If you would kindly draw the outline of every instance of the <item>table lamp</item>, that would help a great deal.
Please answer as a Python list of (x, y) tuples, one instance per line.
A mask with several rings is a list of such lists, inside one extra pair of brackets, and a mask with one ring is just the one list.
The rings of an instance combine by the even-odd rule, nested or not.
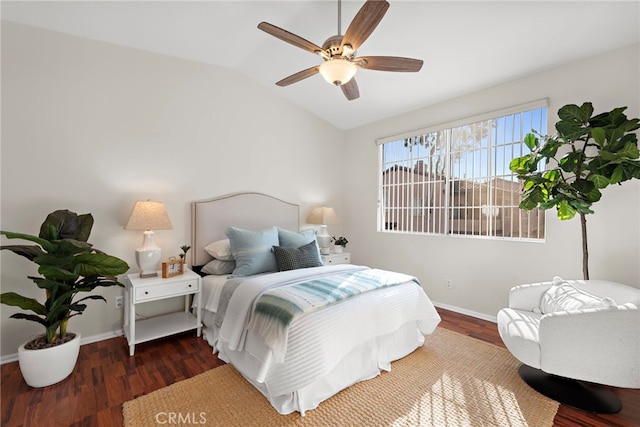
[(328, 234), (327, 225), (337, 224), (337, 217), (333, 208), (324, 206), (314, 208), (307, 217), (307, 223), (312, 224), (320, 224), (320, 229), (316, 236), (321, 254), (326, 255), (330, 254), (330, 250), (331, 236)]
[(143, 234), (143, 245), (135, 250), (135, 257), (137, 264), (141, 270), (140, 277), (153, 277), (157, 276), (157, 268), (161, 258), (161, 248), (156, 245), (154, 237), (154, 230), (162, 230), (173, 229), (172, 225), (164, 206), (163, 202), (147, 201), (136, 202), (125, 229), (132, 230), (145, 230)]

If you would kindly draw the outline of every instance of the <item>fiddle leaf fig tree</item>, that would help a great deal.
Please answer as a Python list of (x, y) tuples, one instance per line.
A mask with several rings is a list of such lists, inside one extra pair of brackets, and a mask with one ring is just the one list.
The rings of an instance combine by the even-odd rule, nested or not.
[[(591, 206), (600, 200), (602, 195), (601, 190), (612, 184), (618, 184), (631, 179), (640, 179), (640, 156), (636, 131), (640, 126), (640, 119), (628, 119), (624, 113), (627, 107), (620, 107), (594, 116), (592, 103), (586, 102), (579, 106), (571, 104), (563, 106), (558, 112), (559, 120), (555, 125), (557, 136), (544, 136), (535, 131), (526, 135), (524, 142), (530, 150), (530, 154), (511, 160), (510, 169), (523, 181), (521, 209), (530, 210), (538, 207), (544, 210), (555, 207), (560, 220), (570, 220), (577, 214), (580, 218), (582, 235), (583, 269), (584, 279), (589, 279), (586, 215), (594, 213)], [(541, 171), (539, 165), (543, 160), (546, 167)]]
[(99, 295), (89, 295), (78, 299), (74, 299), (78, 293), (88, 293), (99, 287), (123, 286), (115, 276), (125, 273), (129, 268), (126, 262), (118, 258), (106, 254), (94, 248), (87, 242), (94, 222), (91, 214), (78, 215), (67, 210), (58, 210), (48, 215), (41, 227), (39, 236), (5, 231), (0, 231), (7, 239), (18, 239), (32, 241), (36, 245), (3, 245), (0, 249), (11, 251), (28, 259), (38, 265), (38, 277), (32, 276), (27, 277), (39, 288), (45, 291), (45, 303), (32, 298), (26, 297), (14, 292), (8, 292), (0, 294), (0, 303), (18, 307), (31, 313), (15, 313), (9, 317), (37, 322), (45, 328), (46, 343), (42, 347), (54, 345), (65, 340), (69, 318), (83, 313), (87, 306), (84, 302), (88, 300), (107, 300)]

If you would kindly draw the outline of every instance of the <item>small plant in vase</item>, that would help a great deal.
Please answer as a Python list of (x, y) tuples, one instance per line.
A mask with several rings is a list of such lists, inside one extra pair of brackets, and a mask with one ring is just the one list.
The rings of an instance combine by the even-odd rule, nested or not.
[(348, 241), (345, 237), (341, 236), (336, 238), (335, 236), (331, 239), (333, 243), (334, 241), (334, 253), (342, 253), (344, 249), (348, 243)]
[(179, 248), (183, 251), (181, 252), (183, 253), (179, 254), (182, 264), (183, 262), (183, 267), (187, 268), (186, 267), (186, 256), (188, 251), (190, 250), (191, 246), (187, 245), (184, 245)]

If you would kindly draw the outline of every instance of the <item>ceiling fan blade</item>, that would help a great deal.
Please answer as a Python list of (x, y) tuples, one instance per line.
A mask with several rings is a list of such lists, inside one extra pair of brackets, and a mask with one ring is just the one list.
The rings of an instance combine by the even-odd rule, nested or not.
[(423, 60), (403, 57), (385, 56), (369, 56), (367, 57), (359, 57), (353, 60), (353, 63), (357, 66), (364, 69), (384, 71), (403, 72), (417, 72), (422, 68)]
[(357, 84), (355, 78), (352, 78), (346, 83), (340, 86), (342, 90), (343, 93), (348, 100), (354, 100), (358, 98), (359, 98), (359, 89)]
[(285, 78), (277, 82), (276, 85), (283, 87), (297, 82), (312, 76), (319, 72), (319, 66), (314, 66), (296, 73)]
[(316, 54), (322, 52), (322, 48), (311, 42), (286, 30), (265, 22), (261, 22), (258, 26), (258, 28), (275, 37), (312, 53)]
[(349, 26), (346, 31), (342, 41), (342, 46), (347, 44), (351, 46), (353, 51), (357, 50), (360, 45), (368, 38), (375, 29), (385, 14), (390, 4), (385, 0), (368, 0), (358, 12)]

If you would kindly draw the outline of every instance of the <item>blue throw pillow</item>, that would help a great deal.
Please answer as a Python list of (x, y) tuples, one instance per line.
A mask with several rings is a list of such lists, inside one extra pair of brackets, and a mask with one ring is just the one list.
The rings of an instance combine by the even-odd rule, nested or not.
[(280, 228), (278, 228), (279, 246), (284, 247), (288, 247), (299, 248), (299, 247), (316, 240), (315, 230), (311, 229), (305, 230), (300, 232), (296, 232)]
[(236, 264), (232, 276), (247, 276), (267, 272), (272, 272), (278, 270), (276, 259), (272, 251), (272, 247), (279, 244), (277, 227), (273, 227), (262, 231), (252, 231), (234, 227), (228, 227), (225, 232), (230, 241), (231, 251)]
[(302, 246), (312, 242), (319, 259), (321, 259), (320, 250), (316, 237), (316, 231), (313, 229), (309, 229), (298, 232), (291, 231), (286, 229), (278, 228), (280, 246), (287, 248), (299, 248)]

